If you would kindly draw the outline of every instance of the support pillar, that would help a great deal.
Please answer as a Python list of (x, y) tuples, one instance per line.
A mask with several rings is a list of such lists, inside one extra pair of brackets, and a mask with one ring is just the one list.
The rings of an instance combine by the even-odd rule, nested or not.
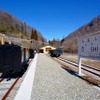
[(4, 39), (2, 34), (1, 41), (2, 46), (4, 43)]
[(11, 41), (9, 39), (9, 44), (11, 44)]
[(79, 77), (82, 73), (81, 72), (81, 62), (82, 58), (80, 56), (78, 59), (78, 71)]
[(22, 60), (26, 61), (26, 48), (23, 49), (24, 53), (24, 59)]

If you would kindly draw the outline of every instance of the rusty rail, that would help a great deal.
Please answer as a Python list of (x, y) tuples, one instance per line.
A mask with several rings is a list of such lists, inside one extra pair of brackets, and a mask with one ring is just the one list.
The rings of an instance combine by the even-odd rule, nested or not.
[(14, 87), (16, 83), (17, 83), (20, 78), (17, 78), (14, 82), (9, 89), (2, 98), (1, 100), (6, 100), (7, 96), (9, 95), (11, 91)]

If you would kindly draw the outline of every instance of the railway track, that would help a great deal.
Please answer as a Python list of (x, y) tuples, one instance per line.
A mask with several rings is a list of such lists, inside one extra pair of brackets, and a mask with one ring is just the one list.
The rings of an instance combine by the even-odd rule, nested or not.
[(12, 79), (9, 81), (6, 80), (8, 79), (1, 79), (0, 82), (0, 100), (6, 100), (7, 97), (11, 91), (17, 83), (20, 78), (15, 78), (17, 79)]
[[(7, 79), (9, 80), (8, 82), (6, 78), (1, 78), (0, 81), (0, 100), (6, 100), (6, 99), (11, 91), (12, 91), (14, 87), (17, 83), (20, 78), (20, 77), (17, 78), (13, 79), (15, 78), (11, 78), (11, 80)], [(30, 59), (28, 63), (29, 65), (31, 63), (32, 59)]]
[[(82, 65), (81, 69), (82, 67), (82, 72), (84, 69), (85, 73), (89, 74), (88, 73), (92, 74), (93, 77), (93, 75), (99, 77), (100, 79), (100, 70), (95, 68), (93, 68), (90, 66), (83, 64)], [(69, 64), (78, 68), (78, 63), (72, 61), (59, 57), (56, 58), (59, 59), (59, 60)]]
[(5, 79), (3, 77), (1, 80), (0, 78), (0, 82), (1, 82)]

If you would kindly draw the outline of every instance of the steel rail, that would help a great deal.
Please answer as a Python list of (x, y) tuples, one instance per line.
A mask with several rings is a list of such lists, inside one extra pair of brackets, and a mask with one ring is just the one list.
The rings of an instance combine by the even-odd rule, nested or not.
[[(58, 59), (64, 62), (74, 66), (77, 67), (78, 67), (77, 63), (75, 63), (72, 61), (59, 57), (56, 59)], [(95, 75), (100, 77), (100, 75), (94, 72), (82, 67), (82, 69), (91, 73)], [(93, 69), (95, 69), (93, 70), (100, 71), (93, 68), (89, 67), (87, 67)], [(84, 67), (86, 67), (85, 64)], [(60, 58), (61, 59), (59, 59), (59, 58)], [(83, 66), (83, 65), (82, 64), (82, 66)]]
[[(99, 69), (97, 69), (85, 64), (81, 64), (82, 66), (90, 68), (97, 71), (100, 71)], [(76, 64), (79, 64), (75, 62), (64, 58), (60, 57), (59, 58), (72, 62)]]
[(0, 82), (1, 82), (5, 79), (3, 77), (1, 80), (0, 78)]
[(1, 100), (6, 100), (6, 98), (7, 98), (11, 91), (14, 87), (20, 78), (17, 78), (8, 90), (4, 95)]

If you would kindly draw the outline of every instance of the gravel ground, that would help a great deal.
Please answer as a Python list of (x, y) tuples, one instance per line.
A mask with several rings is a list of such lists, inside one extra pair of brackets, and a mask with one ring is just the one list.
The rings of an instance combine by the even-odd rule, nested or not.
[(39, 54), (38, 56), (38, 60), (36, 70), (35, 77), (32, 94), (31, 98), (33, 98), (30, 100), (100, 100), (100, 89), (99, 89), (93, 88), (95, 87), (91, 85), (86, 82), (78, 77), (77, 76), (76, 74), (62, 68), (61, 65), (54, 61), (54, 60), (43, 54)]

